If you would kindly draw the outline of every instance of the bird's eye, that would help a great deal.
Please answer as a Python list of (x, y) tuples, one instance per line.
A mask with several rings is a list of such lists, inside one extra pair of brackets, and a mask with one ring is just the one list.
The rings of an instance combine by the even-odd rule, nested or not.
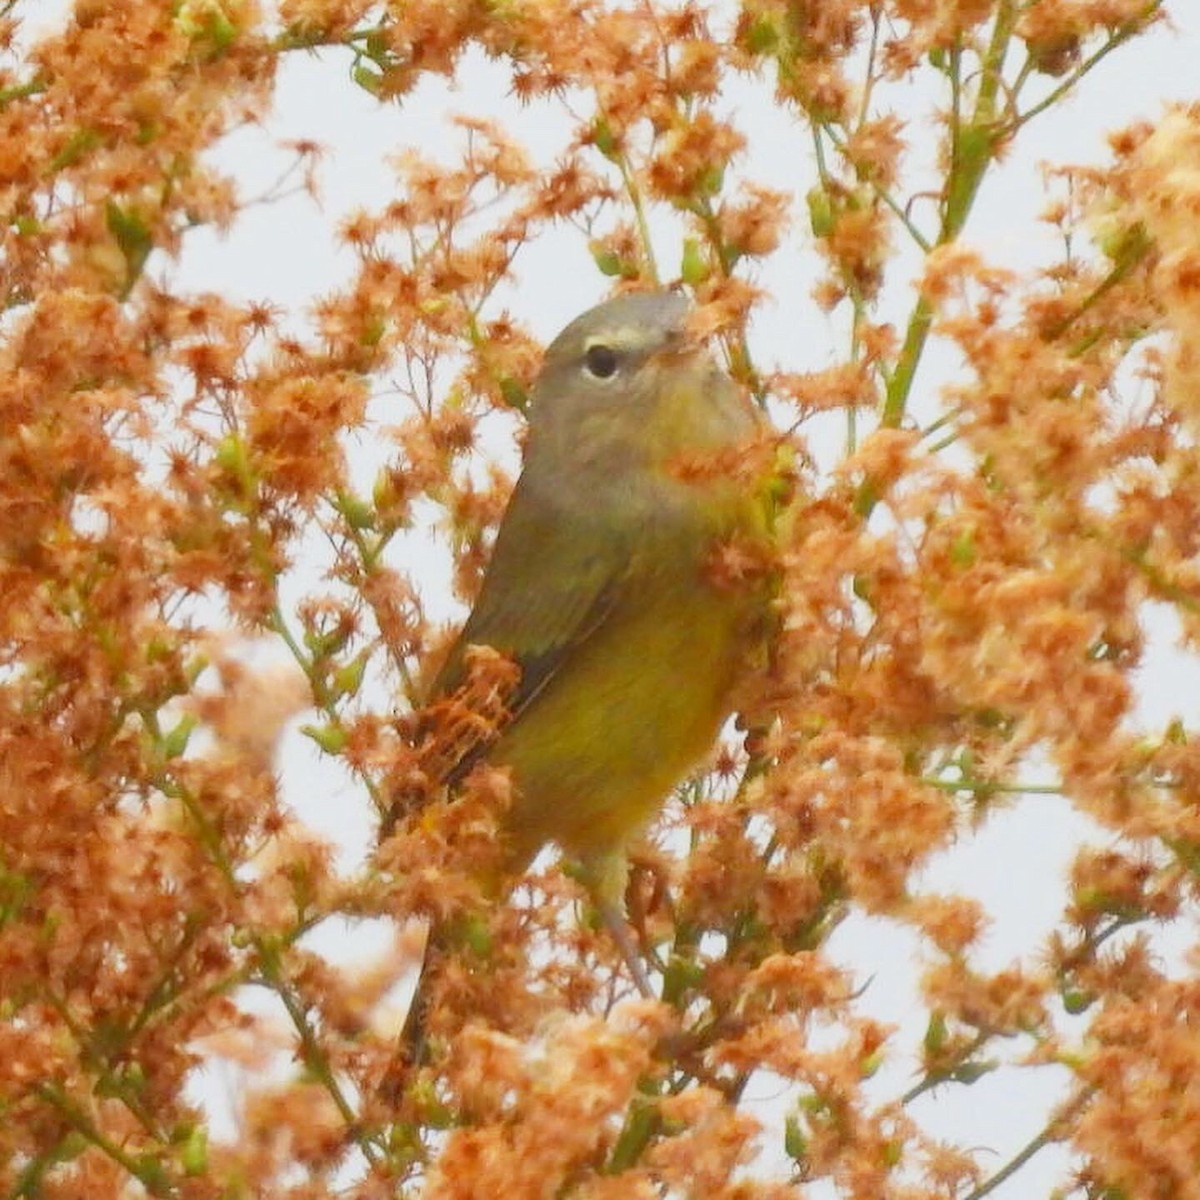
[(618, 355), (612, 347), (598, 342), (588, 347), (585, 352), (585, 370), (594, 378), (604, 380), (611, 378), (616, 372), (618, 365)]

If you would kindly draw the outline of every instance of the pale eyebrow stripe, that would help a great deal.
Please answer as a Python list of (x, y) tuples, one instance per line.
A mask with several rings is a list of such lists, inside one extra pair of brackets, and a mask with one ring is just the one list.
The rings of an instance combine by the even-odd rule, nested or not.
[(601, 331), (587, 338), (583, 344), (585, 352), (592, 347), (601, 344), (628, 351), (642, 349), (663, 341), (660, 331), (651, 326), (626, 325)]

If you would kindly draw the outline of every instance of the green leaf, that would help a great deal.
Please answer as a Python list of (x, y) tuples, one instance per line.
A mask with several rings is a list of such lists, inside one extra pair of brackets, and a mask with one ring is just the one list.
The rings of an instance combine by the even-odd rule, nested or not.
[(348, 625), (339, 624), (327, 629), (311, 627), (304, 629), (303, 640), (305, 645), (315, 660), (325, 660), (342, 650), (348, 642), (352, 632)]

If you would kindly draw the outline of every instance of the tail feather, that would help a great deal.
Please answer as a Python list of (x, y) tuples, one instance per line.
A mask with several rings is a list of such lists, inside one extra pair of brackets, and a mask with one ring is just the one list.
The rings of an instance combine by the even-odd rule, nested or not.
[(436, 926), (431, 926), (424, 947), (417, 981), (397, 1044), (394, 1062), (381, 1084), (379, 1094), (389, 1106), (398, 1108), (417, 1071), (430, 1062), (430, 1048), (428, 1040), (428, 1019), (432, 1009), (434, 992), (433, 981), (438, 962), (445, 950), (445, 939)]
[(433, 975), (436, 970), (437, 960), (441, 958), (446, 948), (445, 932), (438, 925), (431, 925), (426, 940), (416, 985), (403, 1025), (398, 1044), (399, 1056), (408, 1072), (425, 1065), (429, 1058), (429, 1047), (427, 1038), (428, 1020), (432, 1007), (433, 997)]

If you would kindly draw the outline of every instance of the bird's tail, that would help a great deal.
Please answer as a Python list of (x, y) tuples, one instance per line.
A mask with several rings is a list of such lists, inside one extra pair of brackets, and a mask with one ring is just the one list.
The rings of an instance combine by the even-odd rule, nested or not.
[(391, 1106), (399, 1105), (416, 1073), (430, 1061), (430, 1047), (428, 1039), (428, 1025), (436, 990), (433, 984), (438, 965), (447, 951), (448, 941), (444, 926), (440, 923), (430, 925), (422, 955), (417, 981), (398, 1040), (394, 1061), (380, 1087), (380, 1095)]
[(426, 940), (416, 986), (405, 1019), (399, 1039), (399, 1056), (409, 1072), (426, 1064), (429, 1057), (429, 1048), (427, 1039), (428, 1021), (432, 1008), (434, 992), (433, 979), (438, 963), (446, 953), (449, 941), (443, 922), (431, 924)]

